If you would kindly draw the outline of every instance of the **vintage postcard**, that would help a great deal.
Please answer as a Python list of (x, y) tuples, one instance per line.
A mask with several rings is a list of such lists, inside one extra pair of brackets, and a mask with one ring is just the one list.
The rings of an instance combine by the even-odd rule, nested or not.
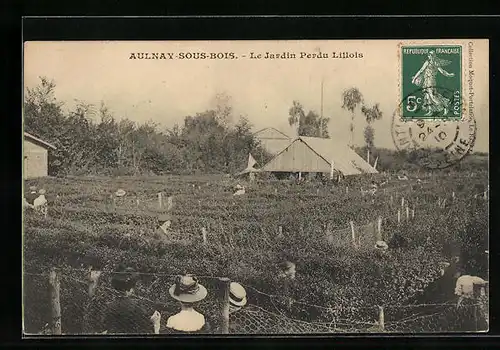
[(192, 41), (96, 41), (24, 42), (23, 176), (23, 328), (25, 337), (141, 334), (154, 337), (181, 334), (322, 334), (484, 332), (489, 331), (489, 249), (488, 245), (489, 161), (489, 42), (483, 39), (399, 40)]

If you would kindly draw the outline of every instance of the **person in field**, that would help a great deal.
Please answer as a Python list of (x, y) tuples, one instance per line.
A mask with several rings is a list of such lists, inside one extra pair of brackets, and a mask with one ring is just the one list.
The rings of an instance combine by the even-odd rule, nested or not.
[(112, 286), (119, 294), (116, 300), (112, 301), (106, 308), (103, 323), (105, 334), (138, 334), (159, 333), (159, 329), (161, 318), (161, 314), (157, 311), (149, 312), (142, 306), (137, 301), (133, 296), (138, 280), (138, 275), (133, 268), (126, 268), (121, 264), (117, 269), (113, 275), (111, 282)]
[(208, 293), (206, 288), (198, 282), (198, 279), (194, 276), (190, 274), (185, 274), (187, 275), (177, 277), (174, 283), (169, 290), (171, 297), (179, 302), (181, 308), (180, 312), (168, 318), (164, 332), (170, 334), (187, 334), (210, 333), (210, 325), (205, 321), (205, 316), (194, 309), (195, 304), (205, 299)]
[(28, 191), (27, 192), (24, 197), (24, 203), (25, 207), (29, 208), (34, 209), (34, 202), (35, 200), (39, 195), (37, 191), (37, 187), (35, 186), (30, 186)]
[(158, 241), (167, 242), (168, 242), (171, 237), (171, 231), (172, 219), (171, 215), (164, 213), (162, 213), (158, 215), (157, 220), (157, 227), (155, 231), (154, 230), (153, 238)]

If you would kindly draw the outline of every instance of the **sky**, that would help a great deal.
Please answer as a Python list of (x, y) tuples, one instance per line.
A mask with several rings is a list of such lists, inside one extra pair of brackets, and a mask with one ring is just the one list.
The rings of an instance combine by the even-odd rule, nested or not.
[[(44, 76), (56, 82), (56, 97), (69, 109), (75, 106), (77, 99), (99, 106), (102, 100), (117, 118), (124, 117), (140, 122), (151, 120), (168, 129), (176, 123), (182, 123), (185, 116), (202, 112), (213, 107), (216, 93), (225, 93), (230, 96), (235, 116), (244, 115), (251, 121), (256, 131), (266, 127), (274, 127), (291, 136), (292, 131), (288, 124), (288, 110), (296, 99), (308, 110), (313, 110), (319, 113), (321, 109), (321, 81), (323, 80), (323, 115), (330, 118), (329, 130), (331, 137), (347, 144), (349, 140), (350, 113), (342, 109), (341, 93), (347, 88), (358, 87), (368, 105), (379, 103), (383, 114), (382, 120), (374, 122), (376, 147), (394, 148), (391, 132), (392, 118), (400, 102), (400, 51), (397, 40), (319, 41), (212, 41), (158, 42), (152, 41), (90, 42), (26, 42), (24, 49), (24, 87), (34, 87), (40, 82), (39, 77)], [(474, 41), (473, 62), (475, 72), (474, 87), (474, 112), (477, 124), (476, 151), (488, 152), (489, 140), (489, 96), (488, 41)], [(227, 53), (233, 52), (237, 59), (181, 59), (180, 53)], [(358, 109), (355, 118), (355, 144), (363, 144), (364, 118)], [(251, 59), (251, 53), (265, 56), (266, 52), (277, 53), (296, 53), (296, 59)], [(168, 58), (171, 53), (174, 59), (131, 59), (132, 53), (163, 53)], [(308, 54), (328, 54), (328, 58), (299, 57), (301, 52)], [(343, 52), (351, 53), (359, 58), (332, 58)], [(471, 59), (464, 50), (464, 67)], [(467, 48), (467, 40), (455, 40), (462, 45)], [(466, 83), (464, 94), (468, 94)]]

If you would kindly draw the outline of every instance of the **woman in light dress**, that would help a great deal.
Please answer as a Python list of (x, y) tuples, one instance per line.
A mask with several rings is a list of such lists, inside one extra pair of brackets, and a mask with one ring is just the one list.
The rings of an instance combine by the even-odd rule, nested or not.
[(442, 111), (445, 116), (448, 111), (450, 100), (439, 93), (436, 87), (436, 75), (439, 73), (446, 77), (454, 77), (454, 73), (450, 73), (443, 69), (442, 67), (450, 64), (452, 62), (441, 59), (436, 56), (435, 51), (431, 50), (428, 55), (428, 58), (416, 74), (412, 78), (412, 82), (414, 85), (422, 87), (424, 95), (423, 108), (427, 113), (424, 115), (428, 116), (433, 113)]

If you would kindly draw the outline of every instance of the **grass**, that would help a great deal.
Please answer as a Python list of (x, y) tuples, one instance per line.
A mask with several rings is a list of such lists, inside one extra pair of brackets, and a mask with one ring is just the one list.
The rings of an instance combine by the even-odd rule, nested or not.
[[(278, 263), (285, 258), (297, 262), (297, 279), (290, 292), (294, 299), (337, 309), (347, 304), (355, 308), (372, 307), (379, 305), (403, 305), (438, 277), (438, 262), (449, 259), (456, 250), (469, 249), (463, 237), (468, 237), (467, 227), (473, 219), (487, 220), (487, 209), (483, 200), (473, 200), (473, 195), (487, 184), (486, 173), (470, 178), (466, 172), (420, 177), (424, 182), (390, 180), (374, 197), (362, 196), (359, 188), (368, 186), (372, 179), (353, 179), (334, 186), (308, 183), (297, 185), (284, 182), (247, 183), (247, 195), (233, 198), (231, 189), (235, 182), (222, 176), (179, 176), (132, 178), (51, 178), (28, 182), (46, 188), (50, 207), (48, 220), (27, 214), (25, 218), (25, 270), (44, 273), (53, 266), (77, 268), (91, 266), (110, 271), (117, 263), (124, 262), (144, 272), (155, 272), (172, 275), (189, 272), (205, 276), (224, 276), (254, 287), (267, 294), (280, 294), (281, 284), (278, 278)], [(381, 255), (373, 250), (371, 231), (366, 231), (366, 244), (357, 251), (350, 246), (349, 220), (354, 220), (357, 226), (375, 220), (380, 216), (384, 217), (383, 230), (393, 236), (390, 254)], [(156, 227), (155, 218), (159, 211), (156, 194), (174, 195), (173, 227), (182, 241), (162, 243), (151, 240), (151, 233)], [(398, 225), (396, 212), (402, 196), (416, 212), (415, 221)], [(337, 229), (347, 229), (335, 245), (327, 244), (324, 231), (327, 226)], [(107, 196), (122, 187), (128, 195), (116, 200), (116, 210), (111, 210), (105, 203)], [(158, 285), (143, 290), (144, 296), (159, 299), (170, 281), (165, 279), (163, 288)], [(457, 199), (447, 208), (437, 209), (437, 199), (445, 197), (450, 204), (452, 191)], [(340, 311), (344, 318), (363, 318), (358, 309)], [(208, 227), (208, 245), (201, 245), (201, 227)], [(283, 227), (284, 237), (277, 237), (278, 225)], [(474, 235), (487, 237), (487, 227)], [(385, 175), (376, 175), (375, 180), (382, 181)], [(31, 314), (44, 313), (31, 308)], [(261, 299), (259, 306), (268, 303)]]

